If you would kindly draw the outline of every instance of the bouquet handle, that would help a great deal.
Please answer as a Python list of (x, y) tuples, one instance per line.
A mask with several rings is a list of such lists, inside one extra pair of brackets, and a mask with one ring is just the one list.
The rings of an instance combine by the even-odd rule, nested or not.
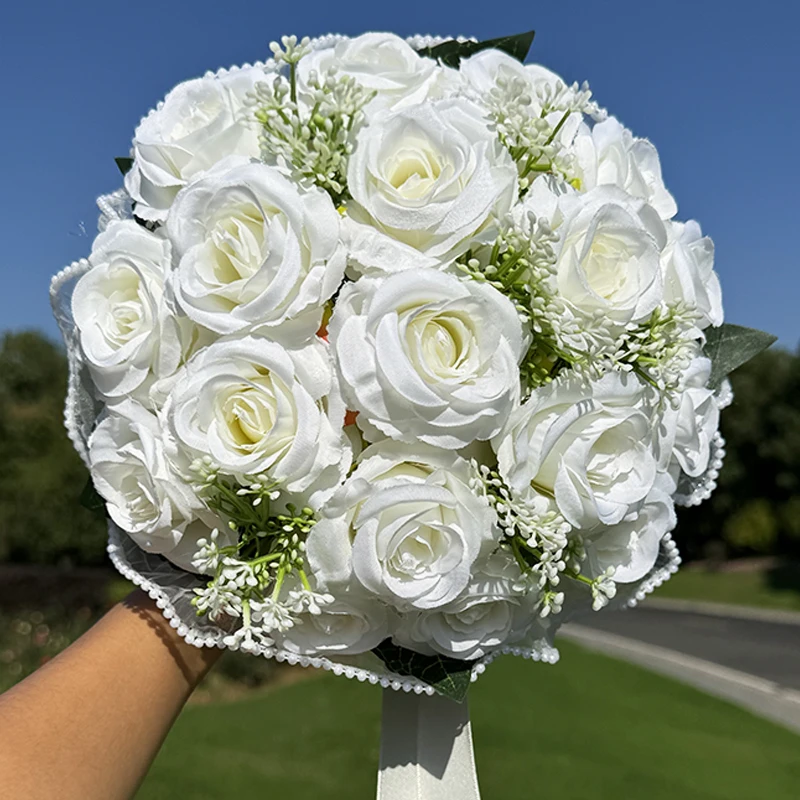
[(480, 800), (467, 700), (460, 704), (439, 695), (431, 696), (383, 689), (381, 743), (377, 793), (378, 800)]

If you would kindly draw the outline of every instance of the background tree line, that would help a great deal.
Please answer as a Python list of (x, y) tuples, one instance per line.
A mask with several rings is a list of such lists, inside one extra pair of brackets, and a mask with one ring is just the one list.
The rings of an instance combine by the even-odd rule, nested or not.
[(95, 565), (105, 563), (105, 526), (103, 520), (80, 505), (79, 499), (87, 480), (87, 471), (67, 437), (63, 422), (63, 410), (67, 379), (67, 364), (63, 349), (37, 332), (4, 333), (0, 347), (0, 561), (68, 565)]
[[(63, 405), (68, 367), (62, 348), (36, 331), (4, 334), (0, 346), (0, 562), (70, 565), (96, 565), (105, 563), (105, 527), (103, 521), (80, 505), (79, 499), (88, 475), (63, 430)], [(756, 554), (800, 556), (800, 356), (774, 347), (740, 369), (732, 376), (736, 400), (722, 415), (722, 432), (727, 442), (727, 455), (715, 495), (700, 507), (682, 511), (676, 536), (685, 558), (695, 559), (711, 555), (738, 556)]]

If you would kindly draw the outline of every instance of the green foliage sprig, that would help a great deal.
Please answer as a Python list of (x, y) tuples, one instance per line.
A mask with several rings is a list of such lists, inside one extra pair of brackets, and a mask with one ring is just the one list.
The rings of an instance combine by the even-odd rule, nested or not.
[(536, 32), (532, 30), (518, 35), (505, 36), (483, 41), (460, 41), (451, 39), (436, 45), (421, 48), (417, 51), (420, 55), (438, 60), (443, 64), (450, 67), (457, 68), (461, 60), (487, 49), (496, 49), (506, 53), (521, 62), (528, 56)]
[(424, 655), (407, 649), (393, 643), (391, 639), (387, 639), (371, 651), (386, 665), (390, 671), (398, 675), (416, 677), (434, 688), (436, 692), (457, 702), (463, 702), (466, 697), (471, 681), (472, 668), (476, 662), (460, 660), (440, 655)]
[(281, 593), (287, 578), (294, 576), (304, 591), (311, 593), (312, 589), (305, 570), (305, 541), (316, 520), (315, 512), (309, 507), (297, 508), (293, 503), (285, 503), (283, 509), (277, 511), (272, 505), (282, 496), (278, 483), (265, 475), (256, 476), (249, 485), (243, 486), (228, 476), (220, 475), (206, 459), (192, 463), (192, 470), (201, 477), (200, 494), (208, 508), (227, 519), (229, 528), (236, 533), (236, 542), (230, 545), (220, 545), (218, 531), (212, 532), (211, 538), (198, 541), (199, 549), (195, 557), (195, 567), (212, 576), (205, 588), (196, 591), (195, 605), (199, 614), (210, 613), (213, 618), (223, 613), (244, 618), (246, 628), (250, 627), (252, 611), (267, 602), (271, 603), (271, 612), (279, 617), (279, 623), (291, 626), (290, 611), (281, 604)]
[(778, 339), (774, 335), (755, 329), (725, 323), (719, 327), (706, 329), (706, 337), (705, 352), (712, 362), (712, 370), (709, 383), (713, 388), (718, 388), (724, 378), (731, 372), (771, 346)]

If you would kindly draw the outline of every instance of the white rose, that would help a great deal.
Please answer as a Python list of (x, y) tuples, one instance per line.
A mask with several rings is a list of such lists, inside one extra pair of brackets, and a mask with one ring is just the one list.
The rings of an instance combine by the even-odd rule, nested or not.
[(182, 83), (172, 89), (161, 105), (142, 120), (135, 133), (133, 143), (134, 165), (125, 177), (125, 187), (136, 203), (135, 214), (145, 220), (163, 222), (178, 191), (192, 178), (202, 173), (227, 156), (238, 155), (255, 157), (259, 155), (258, 128), (245, 104), (246, 95), (265, 77), (263, 69), (254, 67), (229, 72), (219, 76), (209, 75)]
[(377, 93), (367, 109), (370, 114), (380, 109), (404, 107), (425, 101), (442, 70), (433, 59), (421, 57), (404, 39), (390, 33), (367, 33), (351, 39), (345, 39), (328, 48), (314, 50), (300, 61), (297, 68), (298, 80), (301, 91), (306, 87), (311, 71), (321, 75), (332, 67), (336, 68), (337, 74), (346, 75), (353, 78), (362, 86)]
[(674, 505), (671, 496), (655, 488), (646, 499), (644, 505), (634, 519), (626, 520), (609, 527), (601, 525), (595, 532), (588, 532), (584, 540), (587, 558), (583, 571), (590, 578), (599, 578), (610, 568), (614, 568), (613, 581), (620, 583), (631, 583), (641, 580), (651, 571), (657, 560), (661, 539), (677, 525)]
[(719, 406), (714, 390), (708, 387), (712, 364), (708, 358), (700, 355), (693, 359), (684, 376), (684, 389), (676, 409), (670, 406), (665, 410), (662, 427), (665, 431), (665, 449), (671, 450), (672, 472), (680, 471), (691, 477), (697, 477), (705, 473), (709, 463), (712, 440), (719, 427)]
[(209, 455), (223, 473), (241, 477), (265, 473), (282, 484), (288, 492), (309, 492), (308, 503), (320, 503), (349, 467), (351, 454), (342, 430), (345, 411), (330, 363), (327, 345), (317, 340), (295, 350), (289, 350), (272, 341), (250, 336), (239, 339), (221, 339), (198, 353), (185, 365), (165, 403), (164, 412), (173, 446), (189, 459)]
[(468, 660), (480, 658), (495, 650), (519, 640), (523, 635), (525, 622), (530, 620), (532, 610), (523, 604), (524, 597), (512, 587), (520, 578), (520, 571), (511, 557), (499, 550), (473, 576), (470, 583), (461, 595), (449, 604), (431, 611), (414, 612), (404, 616), (399, 629), (393, 636), (394, 641), (410, 649), (429, 655), (438, 653), (454, 658)]
[(668, 243), (662, 254), (661, 260), (664, 288), (664, 300), (669, 303), (683, 302), (695, 308), (701, 314), (697, 326), (702, 330), (710, 325), (720, 326), (724, 319), (720, 283), (714, 268), (714, 244), (710, 238), (702, 235), (698, 222), (691, 220), (685, 223), (671, 222), (668, 227)]
[(370, 440), (388, 436), (411, 444), (419, 440), (440, 447), (457, 450), (476, 439), (487, 440), (500, 430), (519, 394), (518, 363), (524, 351), (523, 329), (513, 303), (491, 287), (434, 270), (416, 270), (382, 279), (363, 278), (341, 291), (328, 331), (350, 407), (360, 412), (356, 422)]
[[(502, 147), (477, 106), (464, 98), (425, 103), (376, 119), (360, 131), (348, 168), (348, 185), (354, 201), (348, 206), (351, 232), (350, 258), (355, 270), (389, 272), (416, 267), (446, 265), (477, 242), (493, 242), (497, 231), (493, 221), (508, 211), (517, 195), (517, 172), (509, 153)], [(369, 226), (365, 232), (358, 225)]]
[(612, 185), (622, 189), (632, 196), (643, 199), (656, 210), (663, 220), (671, 219), (678, 211), (675, 201), (664, 185), (657, 150), (648, 140), (637, 138), (617, 120), (613, 117), (596, 124), (589, 130), (585, 124), (574, 142), (575, 172), (582, 184), (581, 188), (587, 191), (602, 185)]
[(562, 515), (574, 527), (586, 529), (598, 524), (613, 525), (638, 509), (656, 481), (657, 463), (651, 439), (652, 425), (644, 402), (645, 391), (634, 375), (611, 372), (596, 382), (587, 383), (568, 376), (538, 390), (512, 414), (505, 430), (494, 442), (501, 474), (515, 491), (523, 493), (530, 488), (554, 499)]
[(321, 607), (318, 614), (304, 613), (297, 616), (294, 625), (283, 633), (275, 631), (271, 634), (276, 640), (276, 644), (286, 650), (301, 655), (352, 655), (370, 651), (390, 635), (389, 618), (386, 607), (370, 598), (345, 593), (331, 603)]
[(542, 187), (524, 204), (539, 216), (548, 216), (559, 236), (556, 279), (560, 295), (578, 311), (588, 316), (602, 316), (612, 323), (620, 326), (646, 319), (662, 300), (662, 282), (660, 266), (660, 253), (666, 243), (666, 234), (663, 223), (652, 208), (615, 187), (601, 186), (583, 195), (571, 192), (558, 198), (556, 212), (552, 212), (552, 195), (547, 195), (545, 182), (535, 181)]
[(82, 351), (96, 387), (106, 398), (115, 399), (127, 396), (163, 375), (172, 373), (179, 366), (182, 350), (179, 329), (164, 300), (164, 279), (170, 268), (170, 247), (168, 242), (132, 221), (121, 221), (110, 224), (95, 240), (89, 260), (92, 267), (76, 284), (71, 300), (72, 312), (80, 337)]
[(273, 167), (230, 159), (181, 191), (174, 203), (166, 226), (178, 264), (173, 284), (178, 304), (193, 321), (224, 335), (258, 327), (276, 329), (284, 337), (289, 323), (301, 338), (311, 337), (320, 326), (324, 303), (333, 295), (343, 278), (345, 254), (340, 244), (338, 215), (329, 196), (317, 190), (303, 194)]
[[(189, 486), (172, 470), (164, 451), (161, 428), (157, 418), (134, 401), (123, 401), (112, 408), (96, 427), (89, 440), (90, 469), (95, 487), (104, 500), (111, 519), (145, 551), (161, 554), (184, 569), (195, 571), (190, 562), (198, 539), (209, 534), (209, 527), (197, 517), (208, 518), (208, 514)], [(219, 528), (224, 544), (230, 544), (226, 537), (235, 536), (223, 524)]]
[(438, 608), (454, 600), (468, 585), (474, 561), (492, 551), (500, 535), (493, 509), (471, 489), (472, 470), (469, 463), (454, 453), (419, 444), (412, 446), (386, 440), (366, 449), (355, 471), (326, 505), (324, 518), (313, 527), (307, 541), (308, 561), (317, 581), (324, 587), (353, 586), (401, 610)]
[[(175, 308), (166, 319), (177, 329), (180, 345), (180, 357), (177, 363), (169, 364), (175, 369), (162, 369), (158, 378), (149, 387), (146, 398), (140, 401), (147, 407), (158, 412), (162, 409), (168, 395), (175, 383), (180, 373), (181, 366), (198, 352), (220, 338), (218, 334), (199, 325)], [(166, 287), (169, 307), (172, 308), (175, 304), (172, 294), (172, 281), (168, 278)]]

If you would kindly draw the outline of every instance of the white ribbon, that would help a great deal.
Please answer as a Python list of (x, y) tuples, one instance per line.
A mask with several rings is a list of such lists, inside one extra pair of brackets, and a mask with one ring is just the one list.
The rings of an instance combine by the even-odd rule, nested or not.
[(480, 800), (467, 701), (460, 704), (438, 695), (429, 696), (384, 689), (383, 700), (380, 765), (378, 777), (377, 800)]

